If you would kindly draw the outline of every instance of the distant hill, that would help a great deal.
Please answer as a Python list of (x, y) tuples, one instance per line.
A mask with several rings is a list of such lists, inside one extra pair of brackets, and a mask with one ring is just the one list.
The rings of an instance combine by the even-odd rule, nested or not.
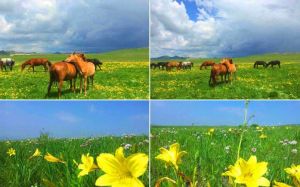
[(183, 60), (188, 58), (189, 57), (174, 56), (159, 56), (161, 57), (151, 58), (151, 60), (156, 61), (171, 60)]

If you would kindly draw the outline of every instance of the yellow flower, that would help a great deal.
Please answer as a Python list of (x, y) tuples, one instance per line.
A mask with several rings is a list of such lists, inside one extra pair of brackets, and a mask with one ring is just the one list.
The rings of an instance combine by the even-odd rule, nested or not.
[(229, 128), (228, 131), (231, 132), (232, 130), (232, 128)]
[(60, 159), (55, 157), (49, 153), (47, 153), (44, 157), (44, 159), (48, 161), (49, 162), (55, 162), (66, 163), (64, 161), (60, 160)]
[(16, 155), (16, 150), (12, 148), (10, 148), (9, 150), (8, 148), (7, 154), (10, 156)]
[(124, 153), (123, 147), (120, 147), (116, 150), (115, 155), (104, 153), (100, 154), (97, 158), (97, 163), (99, 167), (106, 173), (99, 177), (96, 181), (95, 185), (98, 186), (127, 187), (144, 187), (144, 184), (137, 178), (144, 174), (147, 169), (148, 163), (148, 155), (141, 153), (137, 153), (125, 158)]
[(300, 185), (300, 165), (295, 166), (293, 163), (292, 166), (290, 168), (286, 168), (285, 171), (287, 173), (293, 177), (293, 178), (297, 180), (297, 181), (294, 180), (294, 183), (297, 183), (295, 182), (299, 183)]
[(222, 174), (224, 176), (228, 176), (234, 178), (235, 178), (234, 183), (239, 184), (243, 184), (247, 187), (269, 186), (270, 186), (270, 184), (269, 180), (264, 177), (262, 177), (267, 171), (267, 162), (263, 162), (257, 163), (257, 161), (256, 156), (251, 156), (248, 161), (245, 161), (245, 160), (241, 158), (236, 162), (234, 166), (229, 166), (229, 170)]
[(293, 186), (287, 185), (287, 184), (275, 181), (274, 180), (275, 185), (272, 186), (277, 187), (291, 187)]
[(78, 167), (81, 170), (83, 170), (79, 172), (78, 177), (80, 177), (86, 175), (90, 172), (96, 169), (97, 167), (94, 163), (94, 158), (90, 156), (89, 157), (89, 153), (86, 155), (82, 155), (81, 159), (82, 163), (83, 164), (79, 164)]
[(40, 153), (39, 149), (36, 149), (34, 153), (29, 159), (32, 159), (30, 158), (41, 156), (41, 151)]
[(268, 138), (267, 137), (267, 135), (263, 134), (261, 134), (259, 138), (262, 139)]
[(181, 162), (181, 157), (188, 153), (185, 151), (180, 151), (180, 145), (177, 143), (175, 143), (170, 146), (169, 150), (166, 149), (162, 147), (161, 149), (160, 147), (160, 153), (157, 157), (156, 155), (156, 159), (161, 160), (166, 162), (166, 164), (171, 164), (176, 168), (174, 169), (178, 170), (178, 166)]

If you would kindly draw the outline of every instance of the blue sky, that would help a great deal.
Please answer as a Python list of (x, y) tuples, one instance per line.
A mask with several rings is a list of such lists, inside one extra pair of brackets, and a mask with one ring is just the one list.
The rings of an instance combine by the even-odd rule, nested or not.
[(20, 102), (16, 101), (0, 101), (0, 139), (19, 139), (37, 137), (39, 136), (40, 132), (47, 132), (54, 137), (84, 137), (110, 135), (137, 134), (148, 134), (148, 101), (73, 101), (24, 101)]
[(84, 0), (0, 0), (0, 50), (14, 50), (20, 52), (68, 52), (72, 51), (93, 52), (101, 52), (125, 48), (148, 47), (149, 23), (149, 13), (148, 15), (149, 5), (148, 0), (129, 0), (125, 1), (115, 0), (100, 1)]
[(275, 53), (300, 52), (300, 41), (298, 34), (300, 31), (300, 19), (293, 19), (300, 16), (300, 1), (292, 0), (287, 2), (280, 0), (265, 1), (257, 0), (248, 1), (232, 0), (152, 0), (151, 5), (151, 56), (155, 57), (164, 55), (175, 56), (173, 55), (193, 57), (220, 57), (229, 56), (233, 57), (267, 53)]
[[(221, 101), (151, 101), (151, 124), (162, 125), (190, 125), (194, 124), (203, 125), (238, 125), (243, 123), (244, 117), (244, 111), (245, 101), (225, 101), (219, 100)], [(254, 115), (254, 116), (249, 123), (251, 124), (256, 123), (262, 125), (273, 125), (296, 124), (300, 124), (300, 116), (298, 111), (300, 110), (300, 101), (250, 101), (249, 106), (249, 116)]]

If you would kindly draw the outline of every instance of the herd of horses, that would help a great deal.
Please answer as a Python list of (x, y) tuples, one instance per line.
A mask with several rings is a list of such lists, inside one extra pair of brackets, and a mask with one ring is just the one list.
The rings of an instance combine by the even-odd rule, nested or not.
[[(206, 68), (211, 67), (211, 71), (209, 79), (209, 85), (214, 87), (217, 83), (217, 78), (220, 77), (222, 82), (230, 82), (234, 79), (233, 78), (237, 79), (236, 78), (237, 65), (234, 64), (232, 58), (224, 58), (222, 59), (221, 59), (220, 63), (216, 63), (213, 61), (205, 61), (200, 65), (199, 69), (202, 70), (203, 68), (208, 69)], [(157, 69), (171, 71), (174, 67), (178, 70), (183, 69), (189, 69), (191, 70), (193, 66), (193, 63), (188, 61), (183, 62), (171, 61), (169, 62), (156, 62), (158, 63), (151, 62), (150, 66), (152, 70), (153, 69)], [(266, 68), (270, 66), (273, 68), (273, 66), (278, 66), (280, 69), (280, 61), (278, 60), (273, 60), (269, 62), (268, 63), (264, 61), (256, 61), (254, 64), (254, 68), (258, 68), (259, 64)]]
[[(34, 66), (43, 66), (45, 71), (48, 71), (50, 77), (48, 87), (47, 96), (49, 96), (53, 83), (58, 83), (58, 96), (60, 99), (62, 92), (63, 81), (70, 81), (70, 90), (75, 93), (76, 87), (76, 81), (78, 74), (80, 78), (80, 93), (82, 93), (82, 79), (84, 82), (83, 88), (85, 97), (87, 93), (87, 88), (90, 80), (93, 87), (93, 85), (95, 72), (97, 67), (101, 70), (102, 62), (97, 59), (87, 59), (83, 53), (76, 53), (74, 52), (68, 56), (65, 60), (58, 62), (52, 63), (46, 58), (33, 58), (28, 60), (21, 64), (21, 72), (28, 66), (28, 70), (32, 69), (34, 73)], [(5, 70), (7, 66), (12, 72), (15, 62), (12, 58), (2, 58), (0, 61), (0, 67), (2, 71)]]

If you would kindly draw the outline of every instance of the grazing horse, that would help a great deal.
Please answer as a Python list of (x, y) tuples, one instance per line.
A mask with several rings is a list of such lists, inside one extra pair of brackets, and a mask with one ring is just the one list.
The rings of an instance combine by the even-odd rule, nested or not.
[(236, 80), (236, 74), (237, 68), (235, 64), (234, 65), (232, 59), (228, 58), (225, 58), (221, 60), (221, 64), (222, 64), (226, 65), (227, 69), (227, 74), (225, 76), (225, 80), (226, 82), (226, 77), (228, 77), (228, 81), (231, 81), (233, 79), (233, 75)]
[(270, 64), (271, 65), (272, 69), (274, 65), (278, 65), (279, 69), (280, 67), (280, 61), (278, 60), (275, 60), (268, 62), (266, 66), (267, 68)]
[(44, 67), (44, 71), (47, 71), (51, 65), (51, 62), (46, 58), (34, 58), (30, 59), (24, 62), (21, 66), (21, 70), (22, 72), (25, 68), (25, 67), (29, 65), (28, 71), (31, 67), (34, 73), (34, 67), (37, 66), (42, 66)]
[(5, 69), (6, 72), (6, 67), (10, 67), (9, 68), (11, 72), (15, 63), (15, 61), (13, 59), (9, 58), (1, 58), (2, 63), (1, 70)]
[(3, 71), (4, 65), (3, 61), (0, 60), (0, 67), (1, 71)]
[(183, 61), (185, 62), (181, 62), (181, 65), (182, 69), (190, 69), (190, 71), (193, 66), (193, 63), (189, 61)]
[(212, 61), (205, 61), (200, 65), (200, 69), (201, 71), (204, 66), (205, 68), (206, 70), (208, 66), (212, 66), (216, 63)]
[(174, 68), (178, 69), (177, 70), (181, 69), (181, 63), (180, 62), (172, 61), (170, 63), (169, 61), (167, 65), (166, 66), (166, 70), (169, 71), (173, 69)]
[(267, 66), (267, 63), (264, 61), (256, 61), (254, 64), (253, 68), (258, 68), (259, 65), (263, 65), (261, 66), (265, 67)]
[(167, 67), (168, 62), (158, 62), (157, 65), (158, 68), (163, 70), (168, 68)]
[(100, 70), (102, 70), (101, 67), (103, 64), (102, 62), (95, 58), (93, 59), (86, 59), (86, 61), (93, 63), (95, 67), (95, 71), (97, 68), (98, 66)]
[(157, 63), (153, 63), (153, 61), (150, 65), (151, 70), (152, 69), (156, 69), (158, 66), (158, 64)]
[(61, 92), (63, 84), (63, 81), (70, 81), (70, 90), (74, 92), (75, 92), (76, 88), (76, 84), (77, 72), (75, 65), (70, 63), (64, 62), (56, 62), (50, 66), (49, 71), (50, 77), (49, 82), (47, 95), (49, 96), (50, 95), (51, 87), (53, 83), (54, 82), (58, 82), (58, 98), (62, 97), (61, 96)]
[[(233, 68), (232, 64), (233, 65), (232, 59), (228, 58), (223, 58), (220, 64), (214, 64), (211, 69), (211, 72), (209, 81), (209, 85), (211, 86), (215, 86), (217, 82), (216, 80), (219, 75), (221, 76), (221, 80), (223, 83), (223, 76), (225, 76), (225, 83), (226, 81), (226, 77), (228, 74), (229, 73), (232, 75), (236, 70), (235, 65)], [(229, 72), (230, 67), (232, 72)]]
[(84, 94), (86, 97), (87, 90), (87, 82), (89, 77), (90, 77), (92, 82), (92, 86), (93, 86), (93, 82), (95, 71), (95, 67), (93, 63), (86, 61), (84, 54), (80, 53), (73, 53), (64, 61), (69, 62), (73, 62), (78, 70), (81, 76), (80, 77), (80, 91), (82, 94), (82, 79), (84, 79)]

